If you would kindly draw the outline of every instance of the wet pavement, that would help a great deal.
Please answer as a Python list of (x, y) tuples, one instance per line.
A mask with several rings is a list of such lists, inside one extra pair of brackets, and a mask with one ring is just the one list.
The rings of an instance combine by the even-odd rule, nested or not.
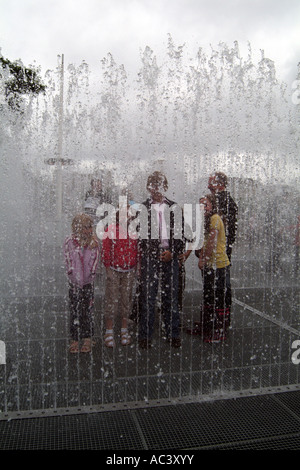
[[(300, 338), (299, 297), (299, 284), (290, 267), (277, 275), (262, 274), (257, 264), (251, 268), (251, 279), (243, 266), (243, 262), (236, 259), (232, 268), (233, 301), (231, 326), (226, 342), (217, 344), (205, 344), (201, 338), (188, 335), (185, 330), (193, 321), (198, 319), (201, 302), (201, 280), (198, 274), (187, 272), (185, 303), (181, 320), (181, 348), (173, 348), (165, 340), (162, 319), (157, 315), (153, 347), (149, 350), (140, 350), (136, 340), (136, 323), (131, 324), (133, 339), (132, 345), (124, 347), (118, 342), (113, 350), (106, 348), (103, 343), (103, 284), (101, 274), (96, 282), (95, 305), (95, 344), (90, 354), (70, 354), (68, 350), (69, 342), (69, 321), (67, 287), (63, 271), (48, 266), (38, 267), (23, 272), (23, 281), (18, 288), (18, 279), (12, 284), (8, 275), (2, 293), (2, 339), (6, 346), (6, 364), (0, 365), (0, 408), (5, 418), (11, 413), (50, 410), (69, 410), (81, 407), (126, 406), (149, 403), (158, 404), (168, 401), (200, 400), (210, 397), (234, 396), (240, 393), (259, 393), (263, 390), (289, 387), (299, 383), (300, 366), (292, 362), (293, 342)], [(14, 291), (12, 296), (9, 285), (14, 285)]]

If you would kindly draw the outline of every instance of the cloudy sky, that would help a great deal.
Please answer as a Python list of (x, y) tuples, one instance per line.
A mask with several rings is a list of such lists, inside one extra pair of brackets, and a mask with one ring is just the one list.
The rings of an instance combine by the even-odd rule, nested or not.
[(192, 50), (201, 47), (205, 49), (223, 42), (232, 47), (234, 41), (238, 41), (242, 57), (246, 56), (249, 42), (253, 52), (259, 55), (262, 48), (265, 52), (265, 56), (275, 61), (278, 78), (291, 83), (296, 79), (297, 65), (300, 61), (300, 0), (57, 0), (0, 0), (0, 46), (2, 55), (11, 60), (21, 59), (25, 65), (34, 64), (41, 66), (43, 72), (56, 67), (58, 54), (64, 54), (66, 63), (80, 64), (84, 60), (93, 68), (110, 52), (117, 63), (123, 64), (128, 71), (139, 63), (141, 51), (148, 45), (156, 53), (166, 48), (169, 33), (177, 47), (184, 44)]

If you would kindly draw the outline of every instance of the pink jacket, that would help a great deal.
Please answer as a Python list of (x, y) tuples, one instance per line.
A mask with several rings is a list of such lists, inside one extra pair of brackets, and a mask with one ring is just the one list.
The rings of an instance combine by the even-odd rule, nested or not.
[(100, 253), (100, 249), (99, 245), (95, 248), (85, 247), (81, 247), (77, 241), (71, 237), (67, 237), (64, 243), (64, 251), (67, 274), (70, 282), (81, 288), (85, 285), (93, 282), (95, 277), (96, 269), (98, 265)]

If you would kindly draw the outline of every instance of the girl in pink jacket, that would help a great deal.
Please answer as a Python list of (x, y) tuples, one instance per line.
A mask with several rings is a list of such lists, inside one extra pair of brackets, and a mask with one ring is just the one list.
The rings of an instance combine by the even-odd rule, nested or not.
[(70, 347), (70, 353), (79, 353), (79, 341), (83, 338), (83, 344), (80, 350), (82, 352), (90, 352), (92, 343), (93, 329), (94, 285), (94, 280), (97, 266), (99, 261), (100, 251), (99, 243), (93, 232), (93, 221), (91, 217), (85, 214), (80, 214), (75, 216), (72, 222), (72, 233), (70, 237), (66, 238), (64, 245), (64, 250), (67, 274), (69, 281), (70, 330), (72, 341)]

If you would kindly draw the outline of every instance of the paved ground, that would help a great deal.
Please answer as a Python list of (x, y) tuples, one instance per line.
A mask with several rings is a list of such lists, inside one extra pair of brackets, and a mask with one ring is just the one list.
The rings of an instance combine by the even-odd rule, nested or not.
[[(70, 355), (68, 351), (68, 303), (65, 279), (62, 272), (58, 282), (50, 268), (24, 271), (19, 287), (16, 274), (7, 277), (2, 294), (2, 339), (6, 345), (6, 365), (0, 365), (0, 408), (6, 418), (11, 413), (35, 410), (64, 409), (138, 403), (162, 403), (166, 400), (178, 400), (193, 397), (197, 398), (231, 395), (248, 390), (252, 391), (298, 384), (300, 367), (291, 361), (293, 340), (299, 339), (300, 324), (299, 311), (299, 287), (296, 279), (292, 278), (289, 271), (262, 277), (259, 266), (248, 267), (248, 271), (243, 270), (243, 263), (236, 260), (232, 269), (233, 300), (231, 329), (225, 344), (205, 345), (200, 338), (187, 335), (185, 329), (198, 315), (201, 298), (201, 279), (195, 275), (188, 273), (184, 312), (182, 318), (182, 348), (174, 349), (165, 341), (162, 323), (158, 315), (153, 347), (150, 351), (139, 350), (135, 341), (128, 347), (117, 346), (114, 350), (108, 350), (103, 344), (102, 338), (103, 320), (103, 292), (97, 282), (96, 297), (96, 343), (91, 354)], [(10, 293), (10, 280), (15, 275), (13, 296)], [(137, 325), (133, 324), (132, 329), (134, 336)]]

